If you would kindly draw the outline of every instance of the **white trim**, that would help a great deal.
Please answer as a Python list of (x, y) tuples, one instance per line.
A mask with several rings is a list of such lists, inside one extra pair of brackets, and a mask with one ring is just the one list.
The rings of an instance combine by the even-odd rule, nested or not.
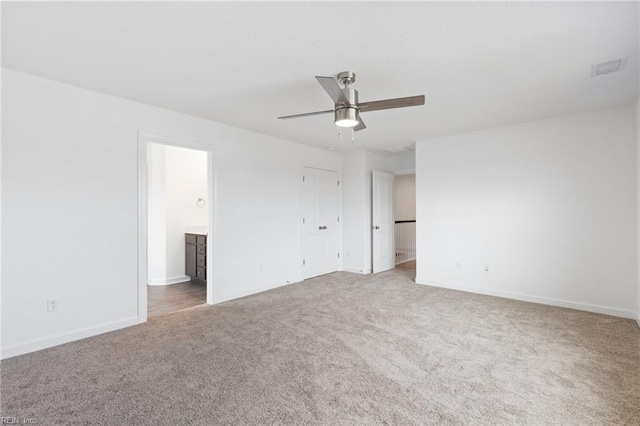
[(636, 313), (636, 317), (635, 320), (639, 328), (640, 328), (640, 313)]
[(220, 303), (248, 296), (256, 295), (256, 294), (282, 287), (297, 283), (302, 282), (302, 280), (296, 281), (265, 285), (254, 287), (247, 289), (239, 291), (227, 293), (222, 295), (218, 295), (219, 299), (216, 299), (216, 303)]
[(207, 304), (212, 304), (216, 303), (215, 299), (214, 276), (215, 269), (213, 260), (219, 252), (218, 242), (217, 211), (218, 207), (217, 196), (217, 171), (219, 168), (216, 164), (217, 156), (214, 156), (213, 147), (209, 147), (207, 153), (208, 168), (207, 168), (209, 207), (208, 213), (209, 215), (208, 225), (207, 246), (206, 261), (207, 265), (206, 300)]
[(180, 276), (161, 279), (148, 279), (148, 285), (154, 286), (158, 286), (169, 285), (180, 283), (187, 282), (191, 280), (191, 277), (184, 275)]
[(370, 272), (365, 272), (364, 270), (355, 268), (348, 267), (344, 267), (342, 270), (342, 271), (352, 273), (360, 274), (365, 275), (370, 274)]
[(111, 322), (96, 326), (63, 333), (55, 334), (51, 336), (39, 339), (32, 340), (2, 348), (2, 354), (1, 358), (4, 359), (32, 352), (67, 343), (113, 331), (138, 324), (138, 317), (130, 317), (122, 320)]
[(418, 284), (449, 289), (504, 298), (567, 308), (619, 317), (632, 319), (636, 318), (636, 313), (632, 311), (622, 309), (565, 300), (525, 294), (514, 292), (496, 290), (478, 287), (471, 287), (450, 283), (431, 281), (416, 277), (415, 282)]
[(207, 153), (207, 176), (209, 216), (208, 227), (209, 231), (207, 239), (207, 304), (214, 304), (214, 272), (213, 261), (214, 253), (217, 248), (217, 220), (216, 177), (214, 165), (213, 146), (202, 142), (171, 138), (145, 133), (138, 131), (138, 138), (138, 323), (143, 323), (147, 321), (147, 282), (148, 278), (147, 263), (147, 175), (146, 171), (147, 163), (147, 146), (149, 142), (203, 151)]
[(395, 171), (392, 173), (396, 176), (411, 175), (415, 175), (416, 173), (416, 169), (414, 168), (410, 168), (408, 169), (404, 169)]
[(137, 264), (138, 274), (137, 284), (138, 288), (138, 304), (138, 323), (143, 323), (147, 321), (147, 288), (146, 283), (148, 278), (147, 251), (147, 211), (148, 207), (147, 192), (147, 142), (141, 133), (138, 133), (138, 230), (138, 239), (137, 244), (138, 260)]

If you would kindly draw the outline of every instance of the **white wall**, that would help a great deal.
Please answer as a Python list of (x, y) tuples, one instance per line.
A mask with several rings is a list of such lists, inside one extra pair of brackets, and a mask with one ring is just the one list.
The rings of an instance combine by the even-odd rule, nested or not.
[(415, 175), (411, 174), (412, 175), (396, 175), (394, 181), (394, 212), (396, 221), (405, 220), (416, 220), (416, 204), (415, 181)]
[(365, 167), (365, 151), (357, 151), (343, 154), (343, 183), (342, 187), (343, 205), (343, 270), (358, 273), (365, 273), (365, 259), (366, 255), (364, 245), (366, 235), (363, 222), (368, 213), (365, 198), (366, 177), (364, 173)]
[[(638, 221), (636, 198), (637, 185), (633, 106), (629, 106), (418, 142), (416, 158), (418, 266), (416, 282), (565, 306), (628, 317), (633, 316), (637, 283), (637, 248), (635, 243)], [(483, 265), (489, 265), (490, 273), (483, 272)], [(461, 269), (456, 271), (456, 262), (461, 262)]]
[[(637, 277), (637, 286), (638, 284), (637, 294), (636, 321), (640, 327), (640, 97), (635, 105), (636, 119), (636, 130), (637, 152), (637, 161), (636, 165), (637, 169), (637, 186), (638, 190), (637, 197), (638, 202), (637, 207), (638, 215), (637, 219), (638, 223), (637, 246), (637, 251), (638, 255), (637, 260), (638, 264)], [(639, 9), (639, 15), (640, 13), (640, 7)]]
[[(636, 116), (635, 118), (636, 122), (637, 160), (636, 166), (637, 170), (637, 203), (638, 201), (637, 208), (638, 213), (637, 220), (638, 225), (637, 244), (637, 252), (638, 256), (636, 257), (637, 265), (637, 292), (636, 321), (639, 327), (640, 325), (640, 96), (636, 102), (635, 109)], [(638, 23), (640, 23), (640, 7), (637, 8), (638, 16)], [(638, 36), (640, 40), (640, 25), (638, 28)], [(639, 83), (640, 81), (640, 75), (638, 75)], [(640, 44), (638, 53), (640, 54)]]
[[(341, 155), (182, 114), (149, 106), (5, 69), (2, 73), (3, 150), (2, 163), (3, 225), (2, 252), (2, 356), (6, 357), (137, 323), (137, 239), (138, 199), (137, 140), (139, 132), (191, 141), (198, 140), (213, 147), (216, 200), (214, 204), (219, 229), (212, 255), (216, 262), (211, 271), (214, 301), (227, 300), (300, 280), (300, 180), (302, 163), (337, 170), (341, 168)], [(46, 311), (47, 297), (58, 297), (60, 310), (51, 314)]]
[[(207, 152), (161, 144), (150, 143), (148, 147), (148, 172), (149, 176), (148, 193), (148, 277), (149, 284), (169, 284), (190, 280), (185, 274), (185, 249), (184, 234), (187, 227), (206, 227), (208, 215), (207, 194)], [(206, 201), (204, 207), (199, 207), (196, 202), (200, 198)]]
[(415, 174), (415, 151), (409, 150), (410, 151), (405, 151), (386, 158), (388, 158), (389, 169), (393, 171), (396, 174)]

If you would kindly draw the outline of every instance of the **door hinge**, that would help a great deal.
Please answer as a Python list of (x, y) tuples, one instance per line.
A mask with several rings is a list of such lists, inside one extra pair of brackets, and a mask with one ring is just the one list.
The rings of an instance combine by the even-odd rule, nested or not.
[(338, 179), (337, 184), (337, 186), (340, 186), (340, 182)]
[(305, 224), (305, 219), (304, 216), (302, 219), (302, 223)]
[(340, 258), (340, 253), (338, 253), (338, 258)]
[(339, 222), (340, 222), (340, 218), (338, 215), (337, 220)]
[(305, 177), (304, 175), (302, 180), (303, 180), (304, 183), (305, 181)]
[(303, 265), (307, 264), (305, 263), (305, 259), (303, 259)]

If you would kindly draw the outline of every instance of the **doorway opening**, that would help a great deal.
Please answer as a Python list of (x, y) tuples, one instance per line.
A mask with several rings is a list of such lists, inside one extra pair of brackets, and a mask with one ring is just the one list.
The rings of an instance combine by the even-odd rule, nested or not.
[(415, 271), (416, 261), (416, 205), (415, 170), (406, 170), (394, 174), (376, 171), (372, 171), (372, 273), (378, 273), (399, 267)]
[(396, 257), (395, 261), (396, 267), (402, 268), (412, 272), (415, 278), (416, 260), (416, 193), (415, 172), (408, 173), (396, 174), (394, 182), (394, 207), (395, 229), (395, 251)]
[(210, 148), (199, 143), (189, 143), (145, 135), (139, 137), (139, 154), (140, 178), (139, 193), (140, 204), (139, 225), (139, 243), (138, 310), (139, 322), (144, 322), (149, 317), (165, 314), (211, 302), (211, 258), (213, 197)]

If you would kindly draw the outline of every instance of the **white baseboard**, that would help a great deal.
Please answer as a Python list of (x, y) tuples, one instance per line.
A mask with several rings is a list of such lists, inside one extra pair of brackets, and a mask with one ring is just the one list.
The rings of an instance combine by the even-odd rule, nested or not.
[(302, 279), (298, 279), (300, 280), (295, 281), (265, 285), (254, 287), (244, 290), (237, 291), (224, 294), (217, 296), (214, 291), (214, 304), (220, 303), (256, 294), (266, 291), (293, 284), (302, 281)]
[(365, 271), (360, 269), (347, 267), (343, 267), (342, 271), (347, 272), (361, 274), (369, 274), (369, 272), (365, 272)]
[(570, 301), (559, 299), (531, 295), (515, 292), (502, 291), (479, 287), (471, 287), (450, 283), (431, 281), (416, 277), (415, 282), (418, 284), (455, 290), (498, 297), (523, 301), (547, 305), (567, 308), (613, 316), (638, 320), (638, 315), (633, 311), (610, 307)]
[(639, 311), (636, 315), (636, 316), (635, 320), (639, 328), (640, 328), (640, 313)]
[(71, 332), (61, 333), (41, 339), (37, 339), (17, 344), (2, 348), (1, 354), (1, 358), (5, 359), (24, 354), (59, 345), (112, 331), (138, 324), (138, 317), (136, 316), (121, 320), (103, 324), (93, 327), (76, 330)]
[(191, 281), (191, 277), (184, 275), (181, 276), (173, 277), (161, 279), (150, 279), (148, 280), (148, 284), (153, 286), (158, 285), (169, 285), (174, 284)]

